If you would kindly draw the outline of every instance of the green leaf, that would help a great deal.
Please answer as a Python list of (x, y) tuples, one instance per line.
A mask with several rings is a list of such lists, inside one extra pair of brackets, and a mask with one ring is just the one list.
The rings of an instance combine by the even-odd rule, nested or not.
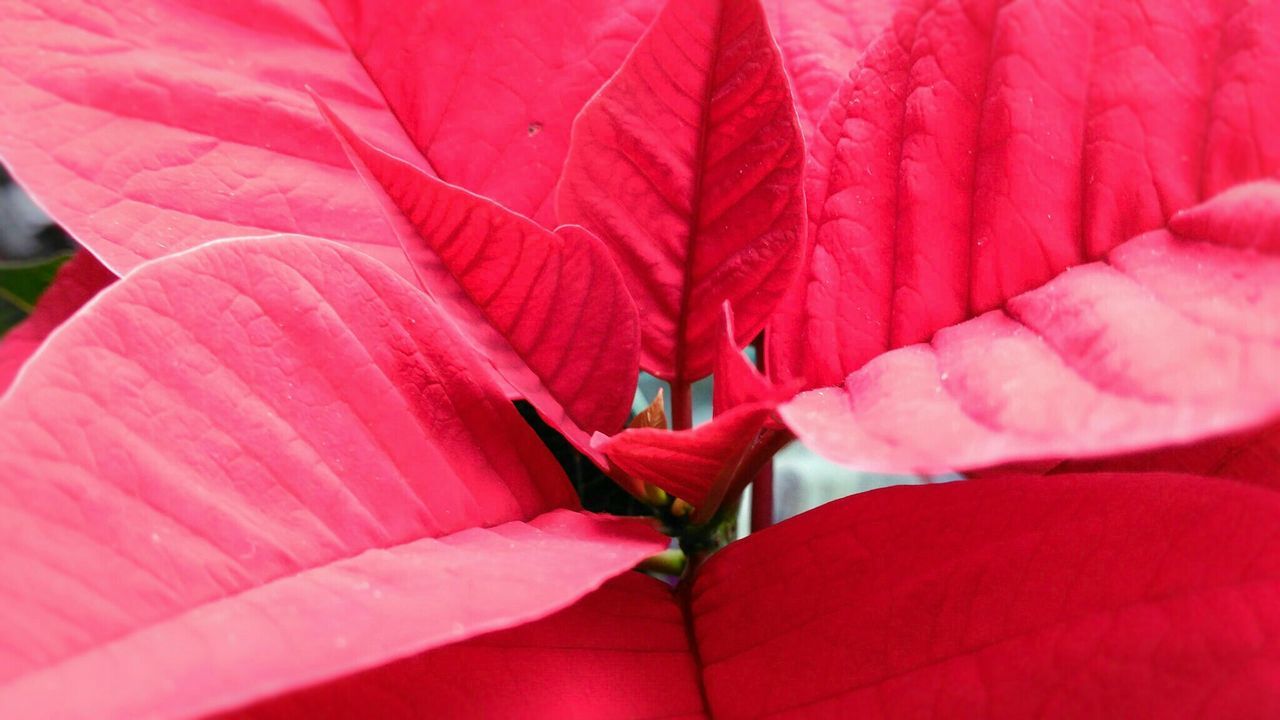
[(24, 319), (33, 309), (37, 301), (52, 281), (58, 269), (70, 257), (72, 253), (62, 253), (32, 261), (16, 262), (0, 262), (0, 337)]
[(16, 262), (0, 262), (0, 299), (18, 308), (25, 314), (29, 314), (40, 296), (52, 281), (58, 269), (71, 257), (71, 253), (63, 253), (32, 261)]
[(0, 298), (0, 337), (3, 337), (9, 329), (21, 322), (26, 317), (26, 313), (18, 307)]

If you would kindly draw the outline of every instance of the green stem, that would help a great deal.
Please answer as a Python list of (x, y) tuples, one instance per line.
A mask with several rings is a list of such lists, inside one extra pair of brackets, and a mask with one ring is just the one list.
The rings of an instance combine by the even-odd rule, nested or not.
[(688, 558), (681, 549), (669, 549), (644, 560), (638, 565), (638, 569), (648, 572), (679, 577), (684, 573), (688, 564)]

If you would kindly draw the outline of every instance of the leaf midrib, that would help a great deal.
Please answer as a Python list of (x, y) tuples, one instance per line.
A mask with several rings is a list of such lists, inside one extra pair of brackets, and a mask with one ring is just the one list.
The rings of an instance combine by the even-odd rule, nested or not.
[(706, 158), (711, 120), (711, 108), (715, 92), (715, 76), (720, 59), (724, 14), (723, 2), (717, 4), (716, 16), (711, 41), (711, 53), (700, 111), (697, 146), (694, 157), (694, 174), (690, 207), (689, 228), (682, 278), (682, 285), (676, 331), (674, 384), (690, 383), (687, 373), (687, 360), (689, 340), (687, 336), (696, 253), (701, 223), (703, 186), (707, 170)]

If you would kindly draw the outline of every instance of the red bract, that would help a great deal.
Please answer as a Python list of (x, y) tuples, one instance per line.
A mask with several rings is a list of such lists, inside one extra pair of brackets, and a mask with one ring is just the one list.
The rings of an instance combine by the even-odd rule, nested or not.
[[(376, 703), (391, 717), (437, 716), (614, 717), (1064, 717), (1267, 717), (1280, 710), (1275, 634), (1280, 628), (1280, 553), (1275, 534), (1280, 496), (1246, 485), (1174, 475), (1103, 475), (1043, 479), (1025, 476), (936, 486), (890, 488), (833, 503), (727, 547), (707, 562), (693, 583), (688, 610), (692, 644), (680, 643), (679, 613), (671, 596), (637, 578), (621, 579), (570, 609), (541, 622), (494, 634), (253, 709), (243, 716), (261, 718), (356, 714)], [(511, 673), (512, 663), (540, 668), (534, 683), (526, 673)], [(696, 701), (698, 677), (707, 703), (701, 714)], [(616, 623), (620, 610), (632, 621)]]
[(712, 498), (712, 488), (740, 474), (737, 466), (744, 461), (760, 430), (775, 408), (771, 403), (751, 403), (715, 417), (712, 421), (695, 428), (673, 432), (663, 429), (646, 428), (628, 429), (617, 435), (600, 441), (600, 449), (614, 467), (635, 481), (651, 484), (690, 503), (700, 510), (700, 519), (707, 519), (707, 514), (717, 509), (724, 495)]
[(794, 387), (774, 386), (751, 364), (738, 346), (732, 309), (727, 300), (723, 306), (723, 329), (714, 364), (713, 411), (718, 415), (744, 404), (762, 402), (775, 405), (791, 397), (794, 393)]
[[(680, 0), (672, 2), (404, 3), (387, 0), (90, 3), (1, 1), (0, 84), (0, 157), (120, 282), (87, 253), (69, 266), (30, 322), (0, 347), (10, 368), (77, 306), (89, 301), (27, 360), (0, 405), (0, 717), (285, 716), (579, 717), (1270, 716), (1280, 712), (1280, 496), (1275, 494), (1280, 380), (1280, 141), (1262, 125), (1280, 110), (1280, 2), (902, 0), (844, 9), (820, 1)], [(793, 432), (818, 452), (865, 471), (983, 470), (992, 477), (870, 493), (824, 506), (716, 552), (743, 487)], [(509, 401), (519, 396), (653, 509), (690, 558), (676, 589), (627, 569), (669, 563), (668, 541), (645, 521), (584, 513), (562, 471)], [(656, 407), (621, 431), (638, 366), (673, 382), (674, 432)], [(692, 428), (689, 383), (714, 372), (713, 421)], [(766, 327), (767, 379), (741, 352)]]
[(715, 717), (1099, 717), (1268, 716), (1280, 709), (1280, 672), (1273, 638), (1280, 622), (1280, 548), (1275, 545), (1274, 523), (1280, 496), (1244, 485), (1178, 476), (1100, 474), (1043, 479), (1019, 477), (877, 491), (826, 506), (731, 546), (708, 562), (694, 585), (691, 611), (706, 694)]
[(187, 715), (223, 709), (553, 612), (667, 543), (645, 524), (575, 512), (576, 499), (560, 469), (470, 353), (457, 353), (458, 338), (431, 301), (367, 256), (326, 243), (280, 239), (225, 241), (140, 268), (53, 335), (0, 402), (0, 476), (6, 481), (0, 528), (6, 555), (0, 574), (6, 619), (0, 629), (0, 717), (126, 717)]
[(390, 720), (419, 720), (424, 717), (453, 718), (703, 718), (703, 702), (681, 610), (665, 583), (638, 573), (625, 573), (571, 607), (545, 619), (416, 656), (313, 689), (294, 693), (226, 716), (236, 720), (264, 720), (276, 718), (365, 717), (371, 714)]
[(815, 142), (808, 180), (811, 248), (804, 276), (773, 321), (769, 351), (775, 375), (844, 388), (804, 395), (784, 411), (796, 433), (833, 458), (864, 468), (898, 471), (974, 468), (1017, 459), (1111, 454), (1186, 442), (1263, 423), (1276, 413), (1275, 290), (1275, 190), (1268, 184), (1240, 185), (1280, 171), (1280, 140), (1249, 128), (1255, 113), (1280, 110), (1280, 95), (1271, 79), (1280, 68), (1280, 41), (1263, 29), (1280, 22), (1280, 4), (1267, 2), (1238, 7), (1216, 2), (1139, 4), (1116, 2), (1083, 9), (1069, 3), (913, 3), (895, 18), (892, 30), (871, 45), (832, 105)]
[(598, 434), (594, 441), (630, 492), (643, 498), (645, 485), (656, 487), (695, 506), (690, 521), (705, 524), (720, 508), (737, 509), (736, 499), (756, 474), (791, 437), (775, 416), (778, 405), (794, 394), (794, 387), (773, 386), (748, 360), (737, 345), (732, 312), (727, 300), (723, 308), (723, 328), (714, 366), (713, 419), (696, 428), (666, 432), (665, 421), (660, 427), (642, 426), (626, 430), (610, 438)]
[(927, 340), (938, 330), (1000, 306), (1009, 299), (1045, 283), (1069, 266), (1102, 259), (1118, 244), (1165, 225), (1174, 214), (1244, 181), (1275, 175), (1280, 168), (1280, 137), (1255, 129), (1253, 118), (1274, 114), (1280, 107), (1273, 80), (1280, 67), (1280, 39), (1268, 30), (1280, 22), (1280, 7), (1270, 1), (1245, 5), (1207, 0), (1187, 3), (972, 2), (911, 2), (867, 51), (830, 107), (814, 141), (807, 184), (811, 246), (808, 266), (775, 325), (771, 348), (776, 374), (803, 377), (813, 386), (836, 384), (884, 350)]
[[(392, 226), (404, 247), (422, 286), (445, 305), (475, 349), (492, 363), (500, 376), (532, 404), (579, 448), (590, 450), (589, 432), (616, 432), (625, 422), (639, 370), (639, 334), (636, 308), (607, 249), (589, 232), (567, 225), (556, 234), (489, 201), (443, 183), (365, 143), (318, 101), (340, 136), (353, 161), (385, 203)], [(561, 317), (563, 308), (577, 309), (571, 317)]]
[(0, 157), (61, 223), (117, 273), (142, 261), (219, 237), (289, 231), (339, 240), (374, 255), (411, 278), (403, 255), (306, 92), (309, 84), (367, 140), (430, 168), (446, 181), (492, 195), (516, 211), (550, 220), (549, 197), (565, 153), (571, 122), (583, 103), (619, 65), (658, 7), (656, 0), (575, 0), (547, 8), (489, 0), (422, 7), (413, 3), (261, 0), (234, 2), (127, 0), (106, 6), (58, 0), (4, 0), (0, 7), (6, 30), (0, 49)]
[(720, 327), (720, 303), (729, 299), (737, 315), (739, 347), (757, 335), (795, 272), (803, 233), (800, 182), (803, 148), (787, 83), (761, 7), (756, 0), (696, 0), (668, 4), (619, 71), (584, 108), (575, 123), (565, 172), (556, 193), (560, 221), (577, 223), (597, 233), (614, 251), (641, 313), (642, 368), (672, 382), (675, 422), (683, 421), (680, 387), (711, 373)]
[(791, 439), (774, 416), (778, 405), (794, 393), (794, 388), (775, 387), (750, 363), (736, 343), (732, 310), (726, 301), (723, 310), (722, 334), (715, 361), (712, 421), (695, 428), (666, 432), (666, 424), (632, 427), (610, 438), (598, 434), (594, 441), (630, 492), (643, 498), (646, 483), (692, 504), (696, 508), (692, 522), (706, 522), (727, 500), (730, 508), (736, 508), (736, 498), (767, 460)]

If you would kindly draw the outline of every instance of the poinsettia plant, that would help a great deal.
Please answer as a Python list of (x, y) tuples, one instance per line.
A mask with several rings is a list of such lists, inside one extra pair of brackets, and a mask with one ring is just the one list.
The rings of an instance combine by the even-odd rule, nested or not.
[[(1265, 125), (1280, 109), (1280, 1), (899, 0), (838, 7), (816, 1), (723, 0), (406, 3), (387, 1), (6, 0), (0, 3), (0, 159), (83, 247), (0, 351), (0, 717), (242, 717), (1271, 716), (1280, 711), (1280, 496), (1276, 495), (1280, 359), (1280, 136)], [(793, 438), (849, 468), (895, 473), (969, 472), (965, 481), (891, 488), (846, 498), (735, 541), (731, 518), (746, 487)], [(526, 402), (588, 462), (649, 508), (645, 518), (591, 513), (512, 400)], [(671, 402), (630, 413), (640, 371), (666, 381)], [(713, 419), (695, 427), (690, 386), (713, 376)], [(763, 375), (742, 353), (762, 335)]]

